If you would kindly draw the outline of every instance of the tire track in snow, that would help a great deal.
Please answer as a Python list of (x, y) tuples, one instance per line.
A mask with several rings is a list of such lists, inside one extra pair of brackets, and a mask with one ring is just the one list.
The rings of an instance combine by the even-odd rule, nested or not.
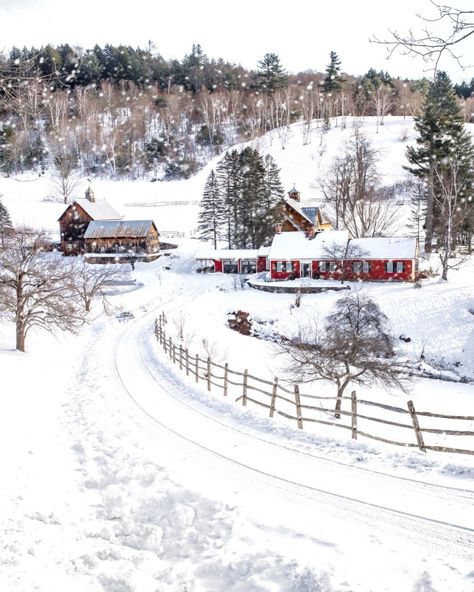
[[(430, 535), (430, 544), (441, 550), (456, 541), (456, 554), (466, 558), (470, 557), (474, 540), (474, 530), (463, 525), (423, 516), (379, 504), (372, 503), (356, 498), (309, 485), (300, 481), (285, 478), (280, 475), (270, 473), (211, 448), (196, 440), (185, 435), (159, 419), (144, 406), (143, 401), (139, 401), (126, 377), (127, 370), (119, 360), (119, 349), (124, 346), (128, 337), (128, 347), (138, 335), (136, 330), (151, 313), (147, 315), (123, 333), (116, 346), (115, 363), (117, 374), (128, 397), (160, 430), (164, 430), (174, 438), (224, 463), (229, 463), (240, 470), (257, 476), (267, 484), (281, 491), (321, 503), (321, 498), (325, 498), (324, 503), (327, 508), (333, 508), (342, 504), (345, 508), (345, 519), (364, 513), (364, 522), (372, 524), (372, 528), (376, 528), (382, 522), (385, 528), (390, 524), (393, 530), (401, 537), (406, 537), (408, 527), (412, 541), (415, 537), (419, 543), (425, 544), (428, 531)], [(135, 361), (136, 367), (140, 366), (147, 371), (149, 378), (169, 396), (173, 397), (179, 404), (183, 405), (182, 400), (170, 394), (170, 383), (164, 380), (158, 380), (155, 374), (147, 366), (143, 354), (143, 335), (137, 349), (139, 357)], [(251, 438), (248, 434), (241, 432), (247, 439)], [(206, 417), (215, 422), (215, 418), (211, 416)], [(153, 313), (159, 311), (160, 305)], [(264, 444), (268, 445), (267, 441), (263, 440)], [(341, 516), (344, 520), (344, 511)], [(126, 350), (130, 352), (130, 347)]]

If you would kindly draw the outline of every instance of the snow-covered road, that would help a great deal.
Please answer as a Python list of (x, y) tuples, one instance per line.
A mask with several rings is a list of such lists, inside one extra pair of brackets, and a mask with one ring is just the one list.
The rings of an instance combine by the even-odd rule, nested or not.
[[(136, 319), (126, 323), (100, 316), (80, 336), (62, 344), (48, 341), (36, 358), (3, 351), (7, 380), (17, 384), (17, 407), (12, 397), (10, 415), (0, 418), (0, 443), (12, 454), (2, 456), (0, 589), (9, 592), (214, 592), (471, 592), (473, 587), (472, 551), (474, 547), (473, 494), (467, 479), (449, 477), (449, 469), (441, 472), (438, 456), (405, 451), (392, 452), (362, 443), (323, 439), (270, 420), (198, 388), (172, 367), (157, 347), (152, 331), (154, 319), (163, 309), (170, 317), (196, 296), (193, 287), (183, 290), (179, 277), (167, 287), (137, 290), (129, 295)], [(460, 472), (462, 458), (451, 472)]]
[[(245, 413), (238, 418), (226, 402), (209, 409), (199, 392), (183, 382), (164, 360), (160, 362), (152, 345), (152, 325), (161, 307), (129, 326), (120, 337), (115, 352), (115, 366), (129, 410), (137, 422), (143, 422), (178, 481), (207, 497), (222, 499), (240, 508), (253, 523), (259, 523), (267, 528), (283, 529), (330, 542), (336, 533), (344, 532), (347, 543), (345, 553), (354, 553), (361, 545), (368, 549), (386, 544), (388, 538), (403, 556), (411, 546), (417, 547), (413, 556), (419, 561), (420, 552), (426, 552), (431, 561), (446, 562), (448, 557), (470, 562), (474, 546), (473, 491), (378, 472), (327, 458), (308, 448), (302, 450), (289, 441), (275, 439), (270, 433), (245, 424)], [(172, 302), (174, 310), (180, 306), (179, 299)]]

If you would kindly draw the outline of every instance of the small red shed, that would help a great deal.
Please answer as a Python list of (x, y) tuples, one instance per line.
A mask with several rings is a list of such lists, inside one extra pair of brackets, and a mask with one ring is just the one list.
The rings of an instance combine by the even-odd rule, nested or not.
[(266, 257), (262, 250), (236, 249), (200, 251), (196, 253), (195, 257), (197, 265), (196, 270), (201, 273), (216, 272), (220, 272), (228, 274), (251, 274), (266, 270)]

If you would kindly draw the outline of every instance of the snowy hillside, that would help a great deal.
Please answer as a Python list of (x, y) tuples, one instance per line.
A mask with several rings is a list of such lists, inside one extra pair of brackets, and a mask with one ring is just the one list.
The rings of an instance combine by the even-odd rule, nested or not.
[[(169, 334), (182, 334), (183, 345), (204, 358), (210, 350), (217, 361), (268, 379), (284, 376), (284, 366), (269, 340), (236, 334), (227, 327), (227, 314), (238, 309), (248, 311), (263, 330), (288, 335), (309, 319), (323, 319), (339, 296), (335, 293), (305, 295), (297, 308), (294, 295), (265, 293), (242, 287), (232, 276), (195, 274), (193, 254), (205, 245), (191, 237), (196, 227), (198, 205), (172, 202), (199, 202), (206, 176), (218, 159), (189, 181), (162, 183), (94, 181), (94, 190), (128, 218), (154, 218), (160, 231), (185, 233), (176, 251), (149, 264), (137, 264), (126, 285), (109, 292), (113, 313), (107, 317), (98, 303), (78, 335), (32, 332), (24, 355), (14, 350), (14, 326), (0, 320), (0, 445), (2, 452), (0, 464), (0, 590), (8, 592), (378, 592), (473, 592), (472, 552), (474, 541), (473, 501), (474, 456), (420, 451), (365, 440), (328, 426), (305, 425), (304, 431), (282, 418), (269, 419), (258, 407), (243, 407), (187, 376), (162, 353), (153, 334), (154, 319), (165, 312)], [(450, 381), (412, 377), (410, 395), (373, 387), (358, 394), (383, 404), (405, 406), (409, 397), (417, 409), (474, 417), (474, 262), (468, 261), (444, 283), (435, 276), (417, 290), (410, 284), (351, 284), (351, 291), (371, 295), (388, 317), (401, 355), (413, 362), (421, 360)], [(261, 149), (270, 151), (281, 168), (282, 183), (289, 190), (295, 183), (305, 199), (319, 196), (314, 180), (324, 171), (352, 131), (334, 127), (322, 137), (315, 128), (311, 144), (303, 146), (301, 125), (296, 124), (283, 147), (277, 131), (258, 142)], [(34, 180), (0, 179), (0, 191), (15, 223), (24, 223), (58, 232), (57, 220), (65, 205), (47, 200), (51, 190), (47, 176)], [(389, 184), (404, 178), (405, 129), (413, 141), (412, 121), (389, 117), (377, 133), (373, 120), (364, 121), (364, 130), (381, 154), (379, 170)], [(331, 385), (317, 385), (318, 394), (330, 395)], [(116, 318), (121, 310), (132, 313), (125, 323)], [(474, 421), (465, 421), (463, 430), (474, 432)], [(462, 445), (474, 449), (466, 435)], [(386, 438), (394, 428), (386, 426)]]
[[(271, 153), (281, 170), (280, 176), (284, 187), (287, 191), (295, 184), (301, 193), (302, 200), (314, 200), (320, 197), (317, 181), (324, 173), (354, 131), (355, 125), (367, 135), (372, 145), (379, 153), (378, 169), (385, 184), (390, 184), (405, 179), (407, 175), (402, 166), (406, 163), (405, 152), (407, 142), (414, 140), (413, 120), (409, 118), (387, 117), (383, 126), (376, 127), (375, 117), (353, 120), (348, 118), (345, 129), (341, 129), (341, 123), (333, 127), (325, 134), (315, 121), (311, 143), (303, 145), (304, 125), (299, 123), (291, 126), (289, 133), (285, 131), (284, 141), (279, 135), (279, 130), (274, 130), (252, 144), (264, 153)], [(185, 181), (158, 182), (134, 181), (112, 181), (96, 179), (92, 182), (98, 199), (105, 198), (128, 219), (154, 219), (161, 231), (180, 230), (188, 235), (196, 229), (197, 223), (198, 206), (193, 204), (200, 201), (205, 181), (209, 172), (222, 157), (217, 157), (195, 176)], [(63, 204), (47, 202), (54, 194), (50, 178), (47, 174), (41, 178), (0, 179), (0, 193), (15, 222), (41, 226), (52, 231), (57, 231), (56, 220), (64, 209)], [(168, 208), (155, 203), (176, 202), (193, 202), (183, 205), (175, 205)], [(85, 180), (81, 190), (76, 190), (76, 197), (82, 197), (87, 184)]]

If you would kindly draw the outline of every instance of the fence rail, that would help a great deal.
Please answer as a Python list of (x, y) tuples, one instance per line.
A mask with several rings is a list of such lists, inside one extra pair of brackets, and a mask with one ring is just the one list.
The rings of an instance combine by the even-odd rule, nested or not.
[[(407, 408), (357, 398), (356, 392), (352, 391), (350, 398), (344, 398), (341, 410), (336, 413), (334, 408), (329, 408), (327, 404), (331, 401), (336, 405), (337, 397), (319, 396), (308, 393), (300, 392), (300, 385), (296, 384), (285, 386), (277, 376), (272, 380), (259, 378), (249, 373), (247, 369), (242, 372), (230, 369), (228, 363), (222, 364), (212, 361), (210, 357), (204, 359), (192, 354), (181, 345), (177, 345), (165, 331), (166, 318), (163, 313), (155, 322), (155, 337), (166, 355), (188, 376), (193, 376), (196, 383), (202, 382), (206, 384), (208, 392), (213, 388), (221, 389), (225, 397), (233, 397), (235, 402), (240, 402), (244, 407), (249, 403), (268, 410), (270, 418), (276, 414), (296, 422), (298, 429), (304, 429), (304, 423), (312, 423), (351, 431), (352, 439), (363, 437), (389, 444), (410, 448), (417, 448), (422, 451), (435, 451), (474, 455), (474, 432), (471, 425), (462, 425), (462, 422), (474, 422), (474, 416), (460, 415), (451, 415), (426, 411), (416, 411), (412, 401), (407, 401)], [(382, 426), (389, 426), (398, 433), (399, 441), (386, 436)], [(449, 426), (443, 427), (432, 424), (433, 420), (450, 421)], [(452, 445), (451, 438), (463, 438), (461, 447)], [(364, 407), (371, 408), (374, 416), (360, 411)], [(471, 438), (470, 442), (471, 448), (465, 448), (465, 438)], [(442, 436), (442, 440), (429, 441), (435, 436)], [(453, 421), (456, 425), (460, 429), (453, 429)], [(419, 419), (423, 419), (423, 427)], [(405, 436), (408, 432), (412, 437)]]

